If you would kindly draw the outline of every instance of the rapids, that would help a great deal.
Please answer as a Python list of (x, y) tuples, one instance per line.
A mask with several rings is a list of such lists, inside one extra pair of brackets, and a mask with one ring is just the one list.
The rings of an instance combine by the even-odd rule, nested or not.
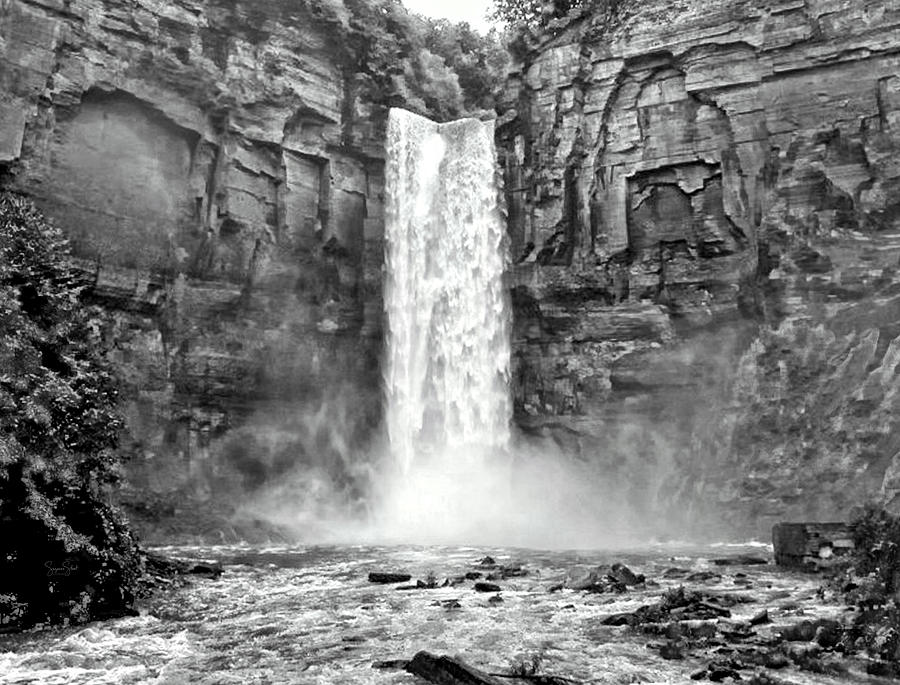
[[(626, 628), (600, 625), (602, 617), (655, 601), (664, 590), (680, 582), (661, 577), (672, 565), (695, 570), (710, 569), (709, 557), (741, 553), (759, 554), (762, 549), (650, 547), (639, 553), (544, 552), (463, 547), (254, 547), (158, 548), (163, 554), (222, 560), (226, 570), (219, 580), (198, 580), (145, 601), (138, 617), (0, 638), (0, 684), (197, 683), (410, 684), (422, 682), (402, 671), (373, 669), (374, 661), (409, 658), (420, 649), (463, 657), (470, 664), (489, 671), (504, 672), (515, 661), (542, 655), (543, 672), (590, 683), (690, 683), (689, 676), (703, 665), (699, 660), (666, 661), (646, 646), (650, 638)], [(751, 595), (754, 602), (736, 607), (735, 619), (747, 618), (765, 606), (776, 624), (839, 614), (844, 607), (822, 602), (815, 594), (818, 577), (781, 571), (770, 565), (717, 569), (722, 578), (688, 585), (706, 590)], [(367, 582), (371, 570), (403, 570), (420, 579), (432, 572), (438, 580), (470, 571), (487, 553), (503, 564), (522, 563), (530, 575), (501, 581), (503, 603), (489, 603), (490, 594), (475, 593), (471, 582), (455, 587), (404, 591)], [(571, 591), (549, 592), (551, 586), (597, 565), (619, 560), (661, 584), (620, 595), (594, 595)], [(879, 682), (857, 673), (838, 679), (789, 669), (776, 674), (786, 683)], [(734, 573), (745, 573), (751, 587), (735, 586)], [(460, 608), (447, 608), (450, 600), (457, 600)]]

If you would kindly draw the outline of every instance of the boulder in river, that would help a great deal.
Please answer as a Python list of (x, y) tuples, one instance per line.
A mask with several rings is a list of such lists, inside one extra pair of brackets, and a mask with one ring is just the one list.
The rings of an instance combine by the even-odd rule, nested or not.
[(623, 564), (619, 563), (614, 563), (607, 574), (610, 578), (626, 586), (633, 586), (642, 584), (647, 580), (643, 574), (636, 574), (629, 568)]
[(501, 587), (493, 583), (487, 582), (475, 582), (474, 589), (478, 592), (501, 592)]
[(799, 623), (781, 628), (779, 634), (782, 640), (789, 642), (814, 642), (825, 648), (831, 648), (837, 645), (840, 641), (843, 629), (838, 621), (831, 619), (802, 620)]
[(528, 575), (528, 571), (519, 565), (515, 565), (509, 566), (501, 565), (494, 571), (489, 574), (486, 578), (488, 580), (503, 580), (514, 577), (522, 577)]
[(645, 583), (646, 579), (644, 575), (636, 574), (628, 567), (620, 563), (616, 563), (609, 567), (598, 567), (590, 571), (586, 576), (567, 584), (570, 589), (595, 593), (621, 593), (626, 592), (627, 588)]
[(749, 624), (752, 626), (762, 625), (770, 622), (769, 614), (767, 609), (764, 609), (757, 613), (749, 620)]

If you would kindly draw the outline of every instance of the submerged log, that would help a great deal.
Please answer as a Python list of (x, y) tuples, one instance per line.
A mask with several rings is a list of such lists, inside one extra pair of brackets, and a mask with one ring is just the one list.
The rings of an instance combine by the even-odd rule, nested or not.
[(472, 667), (458, 659), (446, 656), (438, 656), (425, 651), (419, 651), (405, 667), (405, 671), (418, 676), (435, 685), (500, 685), (503, 681)]
[(410, 581), (412, 577), (410, 574), (402, 573), (372, 572), (368, 574), (368, 581), (372, 583), (381, 584), (390, 584), (406, 582)]
[(711, 562), (717, 566), (737, 566), (760, 565), (764, 565), (768, 564), (768, 560), (762, 557), (747, 555), (737, 555), (737, 556), (712, 559)]
[(405, 665), (404, 670), (436, 685), (508, 685), (515, 682), (533, 685), (577, 685), (577, 681), (562, 677), (536, 674), (508, 674), (486, 673), (475, 668), (456, 658), (445, 656), (438, 656), (425, 651), (420, 651)]

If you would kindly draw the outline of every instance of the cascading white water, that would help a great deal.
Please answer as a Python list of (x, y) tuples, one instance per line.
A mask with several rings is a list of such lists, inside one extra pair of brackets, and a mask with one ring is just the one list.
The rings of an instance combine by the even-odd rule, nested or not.
[(469, 118), (441, 125), (404, 110), (391, 109), (388, 126), (386, 253), (387, 278), (385, 300), (388, 321), (387, 420), (392, 454), (403, 471), (408, 471), (418, 457), (463, 459), (507, 447), (511, 412), (509, 396), (509, 310), (502, 280), (506, 264), (505, 231), (497, 200), (493, 124)]
[(400, 477), (413, 479), (424, 470), (464, 479), (480, 461), (506, 450), (510, 436), (509, 361), (509, 308), (502, 278), (506, 264), (505, 229), (497, 199), (493, 124), (469, 118), (441, 125), (404, 110), (392, 109), (389, 114), (387, 153), (386, 279), (385, 304), (387, 316), (386, 413), (391, 455)]

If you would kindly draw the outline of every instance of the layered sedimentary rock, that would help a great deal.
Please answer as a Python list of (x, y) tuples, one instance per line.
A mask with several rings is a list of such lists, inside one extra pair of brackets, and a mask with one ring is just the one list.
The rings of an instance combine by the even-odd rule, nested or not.
[[(184, 486), (203, 496), (220, 470), (238, 474), (250, 485), (299, 463), (326, 468), (377, 420), (380, 347), (384, 109), (362, 99), (352, 51), (340, 41), (351, 19), (339, 3), (326, 13), (322, 3), (201, 1), (7, 0), (0, 2), (0, 170), (4, 186), (28, 194), (70, 237), (93, 299), (110, 312), (107, 334), (129, 386), (127, 408), (132, 436), (131, 481), (138, 486), (170, 493)], [(354, 397), (360, 414), (350, 417), (340, 395)], [(268, 429), (240, 431), (247, 424)]]
[(615, 25), (599, 30), (597, 17), (574, 20), (531, 54), (510, 87), (500, 130), (513, 251), (515, 398), (520, 424), (578, 448), (587, 456), (631, 474), (636, 500), (669, 512), (680, 527), (717, 521), (735, 531), (755, 519), (762, 534), (770, 521), (787, 516), (837, 517), (866, 496), (896, 497), (900, 459), (897, 368), (900, 228), (900, 5), (878, 1), (814, 0), (676, 2), (630, 2)]
[[(498, 129), (514, 265), (510, 278), (514, 308), (513, 389), (518, 425), (602, 465), (641, 506), (673, 523), (673, 534), (714, 521), (727, 531), (767, 532), (771, 520), (833, 518), (868, 496), (900, 502), (900, 340), (900, 6), (875, 0), (721, 0), (681, 2), (631, 1), (611, 30), (599, 30), (597, 17), (574, 20), (532, 53), (512, 80)], [(132, 435), (131, 481), (148, 492), (206, 494), (228, 473), (253, 487), (289, 469), (347, 472), (345, 461), (379, 421), (384, 108), (366, 100), (356, 49), (345, 40), (349, 3), (301, 1), (0, 0), (0, 184), (29, 194), (71, 237), (93, 300), (104, 305), (108, 338), (129, 387), (126, 406)]]

